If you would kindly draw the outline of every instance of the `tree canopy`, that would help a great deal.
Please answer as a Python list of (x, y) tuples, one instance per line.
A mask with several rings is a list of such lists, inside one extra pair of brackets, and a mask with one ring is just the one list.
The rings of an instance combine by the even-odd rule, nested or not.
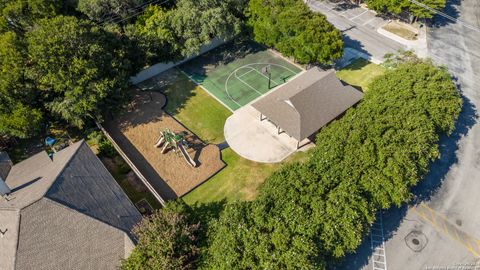
[(20, 32), (24, 32), (32, 28), (35, 22), (40, 19), (47, 18), (51, 18), (57, 15), (62, 6), (62, 1), (58, 0), (0, 0), (0, 8), (1, 14), (4, 20), (11, 29)]
[(28, 51), (30, 58), (31, 65), (29, 69), (29, 76), (35, 82), (37, 87), (42, 93), (45, 108), (54, 115), (79, 128), (83, 127), (87, 119), (98, 119), (101, 115), (102, 110), (108, 109), (109, 98), (118, 99), (125, 96), (125, 88), (128, 84), (130, 67), (128, 58), (123, 58), (126, 53), (122, 48), (114, 48), (115, 40), (101, 29), (86, 21), (79, 20), (74, 17), (58, 16), (51, 19), (42, 19), (35, 28), (27, 34)]
[(134, 26), (127, 27), (127, 32), (132, 38), (137, 40), (141, 48), (146, 52), (149, 63), (182, 59), (199, 52), (201, 46), (208, 44), (215, 38), (226, 40), (233, 38), (241, 32), (243, 25), (243, 10), (246, 5), (246, 0), (202, 0), (198, 1), (188, 0), (177, 0), (174, 8), (168, 9), (157, 6), (151, 6), (147, 8), (144, 14), (138, 17)]
[(331, 64), (333, 60), (340, 58), (343, 52), (343, 43), (341, 37), (341, 33), (330, 24), (322, 14), (313, 12), (301, 1), (293, 0), (283, 1), (275, 0), (271, 1), (261, 0), (251, 0), (249, 4), (248, 15), (248, 25), (251, 27), (254, 39), (258, 42), (277, 49), (283, 54), (294, 58), (300, 63), (310, 63)]
[(14, 32), (7, 32), (0, 35), (0, 105), (0, 134), (6, 135), (14, 137), (25, 138), (29, 136), (39, 129), (39, 124), (42, 118), (41, 111), (32, 107), (35, 102), (36, 96), (25, 78), (25, 71), (26, 53), (25, 46)]
[(142, 8), (142, 4), (145, 4), (146, 0), (78, 0), (78, 4), (77, 9), (81, 12), (85, 14), (89, 18), (94, 21), (100, 22), (104, 22), (112, 20), (120, 20), (125, 18), (129, 15), (136, 13)]
[[(368, 7), (378, 12), (384, 13), (388, 13), (399, 14), (404, 11), (409, 12), (413, 16), (417, 18), (432, 18), (435, 13), (428, 9), (422, 6), (412, 2), (408, 0), (364, 0), (368, 5)], [(418, 1), (429, 8), (437, 10), (442, 10), (446, 4), (446, 0), (425, 0), (421, 1)]]
[(163, 210), (157, 210), (134, 228), (134, 233), (139, 240), (130, 257), (122, 262), (122, 269), (127, 270), (143, 269), (148, 270), (162, 270), (193, 269), (199, 250), (197, 245), (199, 229), (200, 224), (193, 222), (190, 209), (184, 203), (174, 202), (170, 202)]

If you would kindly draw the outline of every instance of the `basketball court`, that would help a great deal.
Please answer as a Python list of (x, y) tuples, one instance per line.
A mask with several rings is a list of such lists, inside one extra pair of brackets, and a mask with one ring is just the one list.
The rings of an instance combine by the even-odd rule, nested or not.
[(284, 83), (302, 71), (301, 68), (289, 62), (280, 56), (253, 42), (245, 42), (240, 44), (227, 44), (198, 57), (179, 66), (179, 69), (187, 75), (191, 80), (200, 85), (226, 107), (232, 111), (235, 111), (268, 92), (272, 89)]

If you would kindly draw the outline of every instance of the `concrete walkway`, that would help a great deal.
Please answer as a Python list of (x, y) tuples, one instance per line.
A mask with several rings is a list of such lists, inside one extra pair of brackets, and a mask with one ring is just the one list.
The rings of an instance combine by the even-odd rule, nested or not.
[[(278, 134), (275, 126), (267, 120), (260, 121), (260, 113), (251, 106), (247, 105), (236, 111), (227, 119), (224, 128), (225, 138), (232, 150), (244, 158), (257, 162), (266, 163), (275, 163), (280, 162), (292, 154), (297, 151), (297, 141), (285, 133)], [(307, 139), (302, 145), (310, 143)]]

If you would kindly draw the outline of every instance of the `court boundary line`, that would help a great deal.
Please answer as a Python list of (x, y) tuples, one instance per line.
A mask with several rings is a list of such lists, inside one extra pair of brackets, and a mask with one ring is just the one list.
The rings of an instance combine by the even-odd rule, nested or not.
[[(243, 83), (249, 87), (260, 95), (262, 95), (262, 93), (252, 86), (243, 80), (238, 76), (237, 75), (236, 71), (237, 72), (236, 70), (235, 72), (235, 78), (239, 80), (239, 81)], [(251, 71), (253, 70), (254, 70), (253, 67)], [(251, 72), (250, 71), (248, 72), (247, 73)], [(245, 75), (244, 73), (243, 75)]]
[[(237, 101), (233, 99), (228, 90), (228, 83), (233, 74), (237, 79), (238, 77), (236, 74), (237, 71), (243, 68), (249, 67), (253, 65), (271, 65), (283, 68), (287, 70), (293, 74), (294, 76), (290, 78), (292, 78), (296, 77), (296, 75), (303, 73), (304, 69), (300, 69), (299, 73), (294, 72), (293, 70), (283, 65), (282, 65), (274, 63), (254, 62), (256, 63), (250, 63), (239, 67), (230, 73), (225, 82), (225, 86), (224, 90), (228, 97), (230, 99), (234, 102), (241, 107), (245, 106), (251, 103), (251, 101), (244, 105), (240, 105)], [(283, 84), (279, 84), (265, 93), (265, 94), (260, 94), (259, 98), (268, 93), (272, 90)], [(252, 88), (254, 88), (243, 81), (243, 80), (239, 79), (241, 82)], [(255, 88), (255, 92), (259, 93), (259, 91)], [(258, 72), (259, 73), (255, 68), (251, 68), (254, 70)], [(252, 100), (257, 100), (258, 98), (258, 97), (254, 99)], [(287, 81), (283, 83), (287, 83)], [(224, 104), (223, 101), (222, 104)]]
[[(217, 97), (208, 91), (204, 86), (200, 84), (185, 72), (178, 67), (174, 67), (178, 70), (190, 80), (195, 84), (205, 91), (208, 94), (216, 100), (225, 107), (232, 113), (236, 112), (228, 106), (222, 101)], [(240, 104), (235, 103), (238, 105), (241, 107)]]

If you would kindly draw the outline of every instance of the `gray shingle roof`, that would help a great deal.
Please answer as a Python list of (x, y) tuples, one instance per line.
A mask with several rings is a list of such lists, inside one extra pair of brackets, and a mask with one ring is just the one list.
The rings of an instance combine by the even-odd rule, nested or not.
[(141, 215), (100, 161), (82, 140), (55, 154), (51, 160), (44, 151), (26, 160), (13, 166), (6, 180), (7, 185), (12, 189), (9, 200), (0, 199), (0, 231), (8, 230), (2, 239), (0, 236), (0, 269), (117, 269), (120, 258), (124, 258), (134, 246), (129, 233), (132, 227), (141, 219)]
[(343, 113), (349, 108), (361, 100), (363, 94), (351, 86), (343, 84), (335, 75), (334, 70), (324, 71), (316, 67), (309, 70), (270, 93), (261, 99), (253, 103), (252, 106), (269, 119), (276, 124), (289, 135), (300, 141), (310, 136)]

